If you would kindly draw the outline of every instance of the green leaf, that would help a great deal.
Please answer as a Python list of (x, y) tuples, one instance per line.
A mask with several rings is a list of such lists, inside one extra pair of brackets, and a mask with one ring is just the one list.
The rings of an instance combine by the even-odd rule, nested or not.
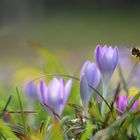
[(130, 139), (126, 133), (127, 132), (122, 132), (124, 131), (120, 132), (119, 133), (119, 137), (118, 135), (119, 139), (120, 140), (130, 140)]
[(11, 138), (15, 140), (19, 140), (20, 139), (16, 137), (15, 134), (14, 134), (9, 126), (1, 120), (0, 121), (0, 140), (1, 138), (1, 137), (6, 138), (6, 140), (9, 138)]
[(127, 130), (132, 123), (134, 121), (135, 117), (131, 112), (128, 117), (126, 119), (121, 126), (122, 129), (123, 127), (123, 130)]
[(48, 139), (51, 140), (55, 140), (56, 139), (60, 140), (64, 140), (63, 133), (62, 135), (61, 127), (59, 123), (60, 122), (57, 122), (53, 124), (51, 128), (50, 134)]
[(100, 137), (100, 140), (104, 140), (108, 138), (114, 133), (120, 130), (120, 126), (123, 121), (127, 118), (129, 114), (127, 113), (125, 113), (125, 114), (120, 117), (120, 118), (116, 120), (106, 128), (99, 131), (95, 134), (94, 139), (99, 139)]
[(94, 120), (96, 121), (100, 121), (102, 124), (104, 121), (104, 119), (100, 112), (99, 107), (99, 103), (98, 105), (94, 99), (93, 98), (93, 103), (91, 108), (89, 108), (89, 113)]
[(88, 122), (87, 126), (86, 124), (86, 130), (82, 135), (81, 140), (86, 140), (91, 136), (93, 129), (93, 124), (91, 122)]

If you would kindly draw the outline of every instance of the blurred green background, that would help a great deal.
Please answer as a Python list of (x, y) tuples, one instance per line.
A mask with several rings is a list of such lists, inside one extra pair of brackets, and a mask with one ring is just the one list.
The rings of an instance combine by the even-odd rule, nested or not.
[[(75, 70), (79, 69), (84, 60), (92, 58), (94, 48), (97, 44), (106, 45), (104, 44), (115, 46), (115, 45), (122, 46), (130, 47), (139, 46), (140, 42), (140, 33), (139, 29), (140, 25), (140, 4), (139, 0), (66, 0), (22, 0), (1, 0), (0, 3), (0, 57), (1, 55), (0, 64), (0, 70), (10, 76), (10, 72), (14, 70), (18, 67), (39, 65), (41, 64), (40, 57), (32, 47), (32, 43), (37, 43), (41, 46), (52, 52), (66, 67), (71, 68), (71, 67)], [(4, 74), (2, 73), (0, 76), (1, 80)]]

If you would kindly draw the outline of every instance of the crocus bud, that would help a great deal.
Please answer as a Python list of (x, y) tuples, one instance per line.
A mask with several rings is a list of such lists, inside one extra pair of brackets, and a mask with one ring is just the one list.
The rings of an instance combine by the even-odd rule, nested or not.
[[(100, 71), (102, 76), (103, 86), (103, 96), (106, 101), (107, 95), (108, 90), (109, 82), (114, 71), (117, 65), (118, 61), (118, 57), (119, 51), (118, 53), (118, 49), (116, 46), (114, 49), (110, 46), (111, 47), (107, 47), (106, 45), (103, 47), (102, 47), (99, 45), (98, 45), (95, 50), (94, 54), (96, 63)], [(103, 102), (102, 105), (101, 112), (103, 116), (105, 113), (105, 102)]]
[(80, 77), (81, 75), (80, 84), (80, 93), (83, 106), (84, 106), (87, 110), (88, 106), (92, 93), (93, 90), (89, 87), (89, 85), (93, 87), (94, 88), (96, 88), (98, 85), (100, 81), (100, 75), (99, 71), (94, 63), (90, 62), (91, 61), (86, 61), (83, 66), (81, 70)]
[(37, 98), (37, 91), (36, 84), (33, 82), (30, 83), (29, 80), (25, 82), (24, 86), (24, 90), (25, 94), (28, 98), (30, 101), (30, 102), (34, 102)]
[(70, 94), (72, 84), (72, 80), (70, 80), (65, 84), (64, 80), (63, 79), (59, 79), (53, 78), (53, 80), (49, 83), (48, 87), (45, 82), (46, 81), (41, 81), (38, 88), (38, 97), (40, 101), (40, 103), (44, 106), (46, 110), (53, 119), (56, 116), (54, 115), (58, 115), (58, 117), (60, 117), (62, 113), (62, 111), (63, 111), (67, 101)]
[(102, 75), (103, 81), (105, 82), (109, 82), (110, 79), (116, 67), (118, 62), (118, 58), (119, 52), (117, 47), (114, 48), (114, 49), (110, 46), (111, 47), (107, 47), (106, 45), (103, 47), (102, 47), (99, 45), (98, 45), (95, 50), (94, 57), (95, 55), (95, 60)]

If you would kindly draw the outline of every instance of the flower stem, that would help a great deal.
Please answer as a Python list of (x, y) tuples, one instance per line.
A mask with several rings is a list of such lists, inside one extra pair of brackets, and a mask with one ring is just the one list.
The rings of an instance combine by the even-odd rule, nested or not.
[[(107, 99), (108, 85), (108, 83), (103, 82), (103, 96), (105, 100)], [(106, 106), (105, 102), (103, 100), (101, 110), (101, 114), (104, 115), (105, 114), (105, 110)]]

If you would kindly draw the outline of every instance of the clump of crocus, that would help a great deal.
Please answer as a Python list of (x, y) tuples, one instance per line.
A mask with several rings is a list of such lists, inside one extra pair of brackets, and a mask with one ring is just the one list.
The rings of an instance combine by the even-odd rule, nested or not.
[(59, 118), (61, 116), (62, 112), (63, 111), (67, 101), (70, 94), (72, 84), (72, 80), (69, 80), (65, 85), (65, 83), (64, 79), (60, 78), (62, 79), (53, 78), (53, 79), (49, 84), (48, 86), (47, 86), (45, 81), (42, 80), (39, 85), (38, 90), (38, 97), (40, 101), (40, 102), (44, 107), (45, 109), (49, 114), (52, 118), (53, 119), (58, 117)]
[(87, 111), (89, 102), (93, 91), (90, 87), (91, 85), (94, 88), (96, 88), (98, 85), (100, 81), (100, 74), (98, 69), (95, 64), (91, 62), (89, 61), (90, 60), (86, 61), (82, 67), (80, 75), (81, 79), (80, 77), (80, 92), (82, 103), (86, 111)]
[[(119, 52), (117, 47), (116, 47), (113, 49), (110, 45), (109, 47), (105, 45), (106, 46), (101, 47), (103, 46), (98, 45), (95, 50), (95, 53), (94, 54), (96, 63), (101, 73), (103, 84), (103, 96), (106, 100), (107, 96), (107, 92), (109, 84), (109, 82), (114, 71), (116, 67), (118, 62), (118, 58)], [(105, 112), (105, 102), (103, 102), (102, 105), (101, 111), (103, 115)]]
[[(138, 89), (136, 88), (131, 88), (129, 91), (129, 95), (128, 96), (124, 94), (126, 93), (122, 93), (118, 95), (116, 103), (117, 110), (119, 115), (122, 115), (123, 112), (125, 112), (129, 104), (134, 97), (138, 92)], [(139, 104), (139, 100), (137, 99), (133, 105), (131, 106), (130, 110), (132, 111), (138, 109)]]

